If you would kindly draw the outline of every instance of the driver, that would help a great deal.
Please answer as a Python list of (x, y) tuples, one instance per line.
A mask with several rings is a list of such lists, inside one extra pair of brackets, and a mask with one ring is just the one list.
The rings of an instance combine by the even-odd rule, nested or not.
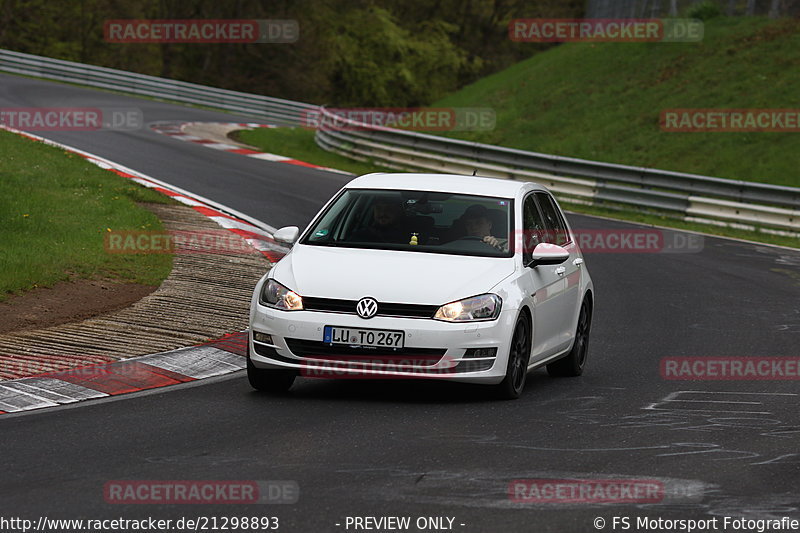
[(508, 239), (500, 239), (491, 235), (492, 223), (488, 210), (485, 206), (478, 204), (473, 204), (467, 208), (461, 217), (466, 231), (466, 236), (479, 238), (484, 242), (503, 252), (508, 252)]

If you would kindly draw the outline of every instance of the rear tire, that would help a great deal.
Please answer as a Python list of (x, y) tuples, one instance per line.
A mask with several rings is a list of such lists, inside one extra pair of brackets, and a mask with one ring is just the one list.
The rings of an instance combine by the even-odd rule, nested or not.
[(566, 356), (554, 362), (547, 365), (547, 370), (550, 376), (557, 377), (574, 377), (579, 376), (583, 373), (588, 355), (589, 337), (591, 326), (592, 312), (586, 300), (584, 300), (579, 315), (575, 339), (571, 350)]
[(264, 392), (276, 394), (284, 393), (288, 391), (292, 385), (298, 373), (293, 370), (271, 369), (260, 369), (256, 367), (248, 356), (247, 361), (247, 374), (250, 385), (255, 389)]
[(523, 391), (526, 380), (531, 346), (531, 326), (527, 317), (523, 314), (517, 320), (512, 337), (505, 377), (501, 383), (496, 386), (496, 392), (499, 399), (508, 400), (518, 399)]

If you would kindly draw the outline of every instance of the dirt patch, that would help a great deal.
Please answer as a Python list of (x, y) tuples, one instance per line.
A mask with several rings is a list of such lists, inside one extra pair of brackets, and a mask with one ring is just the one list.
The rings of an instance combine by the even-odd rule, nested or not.
[(240, 147), (254, 149), (254, 147), (241, 142), (234, 138), (231, 134), (244, 129), (249, 129), (238, 125), (223, 123), (189, 123), (184, 126), (182, 130), (184, 134), (191, 135), (204, 139), (226, 144), (233, 144)]
[(7, 301), (0, 304), (0, 333), (43, 327), (53, 326), (77, 321), (126, 308), (154, 291), (157, 287), (123, 282), (87, 280), (76, 280), (67, 282), (59, 282), (51, 288), (37, 288), (11, 298)]
[[(267, 258), (253, 249), (253, 253), (241, 253), (249, 245), (233, 232), (231, 237), (242, 241), (231, 245), (231, 253), (175, 253), (172, 271), (158, 289), (119, 310), (99, 313), (88, 319), (0, 334), (0, 381), (124, 359), (141, 355), (153, 354), (204, 343), (248, 328), (249, 306), (255, 285), (271, 265)], [(176, 205), (153, 205), (152, 209), (162, 222), (166, 231), (219, 231), (220, 227), (211, 219), (186, 206)], [(99, 293), (86, 299), (95, 302), (111, 302), (110, 289), (99, 288)], [(112, 283), (108, 285), (136, 300), (131, 293), (137, 286)], [(60, 294), (50, 306), (57, 309), (65, 306), (71, 296)], [(0, 303), (0, 316), (9, 314)]]

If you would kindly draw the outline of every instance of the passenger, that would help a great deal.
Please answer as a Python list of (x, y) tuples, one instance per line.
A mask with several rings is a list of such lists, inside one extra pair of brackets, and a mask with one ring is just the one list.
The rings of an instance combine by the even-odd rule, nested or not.
[(461, 218), (466, 232), (466, 236), (479, 238), (484, 242), (501, 251), (508, 252), (508, 239), (501, 239), (491, 235), (492, 223), (488, 210), (485, 206), (478, 204), (474, 204), (467, 208)]
[(358, 241), (397, 243), (409, 243), (409, 234), (404, 231), (402, 222), (405, 218), (401, 202), (397, 200), (383, 197), (375, 200), (372, 207), (372, 220), (370, 225), (364, 228), (358, 230), (353, 233), (352, 239)]

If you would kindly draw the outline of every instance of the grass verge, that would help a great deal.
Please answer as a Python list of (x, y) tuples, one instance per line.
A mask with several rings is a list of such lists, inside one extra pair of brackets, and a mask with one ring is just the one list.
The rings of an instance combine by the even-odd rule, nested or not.
[(705, 21), (705, 37), (700, 43), (567, 43), (553, 48), (478, 81), (434, 103), (431, 107), (490, 107), (496, 112), (496, 127), (491, 131), (449, 132), (449, 136), (532, 151), (623, 164), (800, 187), (794, 154), (800, 152), (799, 132), (664, 132), (658, 124), (662, 110), (685, 108), (796, 109), (800, 70), (800, 20), (747, 17), (719, 17)]
[(370, 163), (353, 160), (332, 152), (325, 151), (317, 146), (314, 140), (314, 130), (297, 127), (295, 128), (257, 128), (253, 130), (243, 130), (235, 131), (231, 135), (235, 140), (258, 148), (263, 151), (297, 159), (309, 163), (345, 171), (358, 175), (374, 172), (392, 172), (397, 171)]
[(110, 230), (163, 230), (160, 219), (137, 203), (173, 203), (169, 198), (102, 169), (69, 152), (4, 131), (0, 131), (0, 222), (0, 302), (16, 293), (38, 287), (49, 287), (57, 282), (73, 278), (108, 279), (157, 286), (171, 273), (172, 256), (168, 254), (110, 254), (105, 252), (104, 235)]

